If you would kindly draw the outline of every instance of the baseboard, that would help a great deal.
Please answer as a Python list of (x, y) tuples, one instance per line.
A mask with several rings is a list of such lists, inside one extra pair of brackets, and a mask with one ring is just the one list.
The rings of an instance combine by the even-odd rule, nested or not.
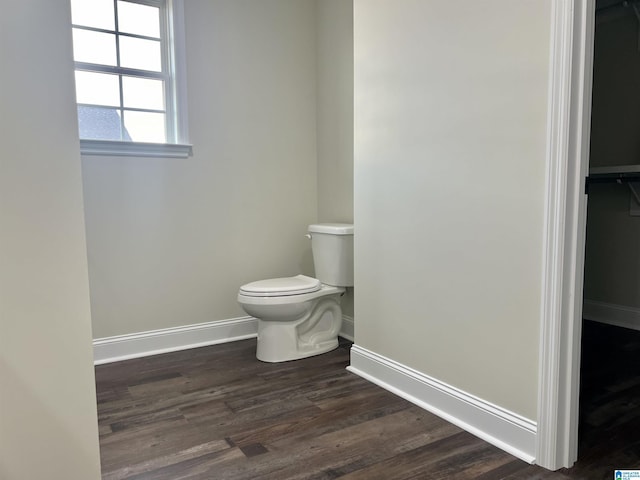
[(343, 315), (343, 320), (341, 329), (338, 335), (352, 342), (354, 341), (354, 320), (351, 316)]
[(93, 341), (94, 353), (94, 364), (97, 365), (135, 358), (205, 346), (256, 337), (257, 333), (257, 319), (249, 316), (231, 319), (137, 333), (97, 339)]
[[(96, 365), (199, 347), (257, 337), (257, 319), (248, 316), (237, 318), (136, 333), (97, 339), (93, 340), (94, 364)], [(341, 330), (339, 335), (353, 342), (354, 322), (352, 317), (344, 316)]]
[(640, 309), (638, 308), (589, 300), (585, 300), (583, 306), (583, 318), (589, 320), (612, 325), (636, 330), (640, 330)]
[(423, 408), (513, 455), (529, 463), (535, 462), (535, 453), (537, 426), (535, 422), (469, 394), (394, 361), (354, 344), (351, 350), (351, 365), (346, 369)]

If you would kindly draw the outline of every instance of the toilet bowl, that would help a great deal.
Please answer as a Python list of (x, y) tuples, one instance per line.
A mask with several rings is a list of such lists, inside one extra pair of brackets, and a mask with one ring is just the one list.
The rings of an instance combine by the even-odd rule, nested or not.
[(338, 336), (342, 323), (342, 313), (340, 305), (340, 297), (345, 292), (344, 288), (321, 284), (317, 279), (301, 275), (297, 276), (265, 280), (252, 283), (242, 286), (238, 294), (238, 302), (247, 313), (258, 319), (258, 338), (256, 355), (259, 360), (267, 362), (280, 362), (299, 359), (328, 352), (338, 347)]
[(353, 224), (318, 224), (308, 226), (317, 278), (301, 275), (256, 281), (242, 286), (236, 299), (245, 312), (258, 320), (257, 359), (267, 362), (280, 362), (300, 359), (329, 352), (338, 346), (338, 336), (342, 323), (341, 297), (346, 291), (345, 287), (353, 285)]

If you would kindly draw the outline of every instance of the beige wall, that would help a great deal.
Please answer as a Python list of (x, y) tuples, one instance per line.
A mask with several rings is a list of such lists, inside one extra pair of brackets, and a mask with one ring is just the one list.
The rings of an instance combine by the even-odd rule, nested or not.
[(316, 162), (316, 51), (315, 2), (311, 0), (189, 0), (185, 2), (190, 136), (195, 155), (187, 160), (164, 159), (83, 157), (83, 167), (94, 338), (245, 316), (236, 303), (237, 288), (244, 283), (263, 278), (313, 272), (309, 241), (304, 237), (307, 225), (317, 221), (318, 197)]
[[(317, 147), (318, 221), (353, 223), (353, 0), (316, 0), (317, 44)], [(350, 288), (342, 301), (343, 314), (353, 317), (353, 289)]]
[[(640, 53), (638, 49), (638, 23), (631, 8), (619, 10), (605, 17), (600, 17), (603, 21), (597, 23), (594, 58), (593, 104), (590, 167), (636, 164), (640, 163), (640, 88)], [(623, 185), (608, 184), (604, 185), (592, 185), (589, 189), (584, 299), (618, 305), (640, 308), (640, 217), (629, 215), (630, 197), (627, 187)]]
[(352, 0), (317, 0), (317, 69), (318, 87), (317, 91), (318, 199), (318, 220), (322, 222), (336, 222), (353, 223), (353, 4)]
[(74, 104), (69, 3), (44, 0), (25, 0), (18, 2), (5, 2), (0, 20), (0, 63), (4, 72), (0, 81), (0, 142), (3, 148), (0, 165), (0, 477), (7, 480), (88, 480), (100, 478), (97, 422), (91, 346), (91, 330), (77, 124)]
[(355, 190), (356, 312), (355, 341), (359, 345), (533, 420), (537, 419), (539, 324), (540, 320), (547, 97), (549, 65), (550, 1), (534, 0), (519, 1), (503, 0), (445, 2), (438, 0), (354, 0), (355, 89)]

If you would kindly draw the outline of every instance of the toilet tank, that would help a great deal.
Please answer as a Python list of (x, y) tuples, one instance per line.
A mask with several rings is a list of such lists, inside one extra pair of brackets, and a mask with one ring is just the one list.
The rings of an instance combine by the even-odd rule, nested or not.
[(309, 225), (308, 229), (311, 241), (316, 278), (326, 285), (345, 287), (353, 285), (353, 264), (354, 260), (353, 253), (353, 240), (354, 228), (353, 224), (331, 223)]

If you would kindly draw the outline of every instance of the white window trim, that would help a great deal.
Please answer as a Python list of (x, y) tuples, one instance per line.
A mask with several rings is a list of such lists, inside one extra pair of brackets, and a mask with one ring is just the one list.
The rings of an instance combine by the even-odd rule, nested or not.
[(176, 143), (153, 143), (126, 141), (80, 139), (80, 150), (82, 155), (180, 158), (187, 158), (192, 155), (192, 146), (188, 139), (187, 85), (186, 78), (186, 55), (184, 17), (184, 0), (167, 0), (167, 12), (169, 16), (167, 41), (169, 45), (169, 72), (172, 79), (174, 94), (173, 103), (168, 110), (172, 112), (175, 117)]
[(172, 158), (187, 158), (192, 155), (192, 145), (187, 144), (165, 143), (152, 143), (125, 141), (97, 140), (90, 140), (80, 139), (80, 150), (82, 155), (109, 156), (159, 157)]

